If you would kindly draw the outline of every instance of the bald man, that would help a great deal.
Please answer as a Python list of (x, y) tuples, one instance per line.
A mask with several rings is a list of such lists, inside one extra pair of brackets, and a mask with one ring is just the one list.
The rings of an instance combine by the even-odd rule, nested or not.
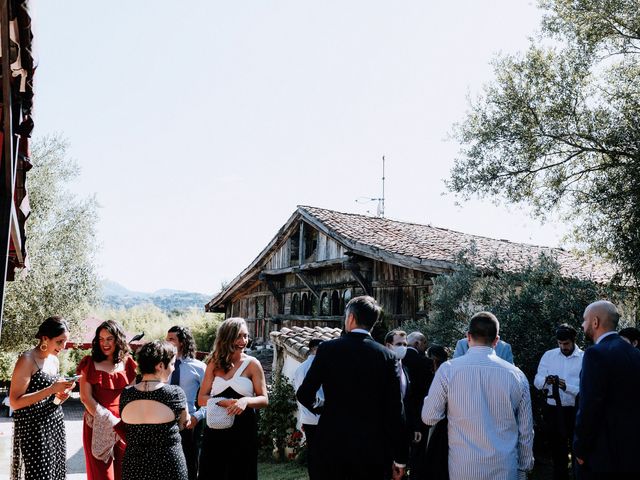
[(640, 462), (637, 457), (640, 450), (640, 381), (640, 352), (622, 339), (615, 331), (620, 317), (616, 306), (607, 301), (599, 301), (591, 304), (585, 309), (582, 326), (586, 336), (594, 341), (595, 345), (587, 349), (584, 353), (580, 383), (580, 391), (573, 446), (578, 468), (578, 479), (640, 478)]

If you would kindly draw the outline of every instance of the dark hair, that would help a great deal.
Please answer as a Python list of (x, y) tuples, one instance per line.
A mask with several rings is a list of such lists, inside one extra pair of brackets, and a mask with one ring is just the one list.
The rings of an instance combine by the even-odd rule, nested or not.
[(363, 327), (370, 331), (378, 320), (379, 320), (382, 309), (373, 297), (369, 296), (358, 296), (350, 300), (347, 305), (345, 311), (347, 318), (349, 314), (353, 315), (357, 326)]
[(446, 362), (448, 359), (448, 353), (446, 348), (442, 346), (438, 345), (433, 345), (427, 349), (427, 357), (435, 359), (439, 364)]
[(626, 327), (628, 328), (624, 328), (619, 331), (619, 335), (624, 337), (628, 339), (632, 344), (634, 341), (638, 342), (637, 348), (640, 348), (640, 330), (634, 327)]
[(196, 348), (195, 341), (191, 332), (190, 328), (176, 325), (172, 327), (168, 330), (168, 333), (175, 333), (180, 343), (182, 343), (182, 347), (181, 356), (185, 358), (194, 358), (195, 356)]
[(473, 315), (470, 321), (468, 331), (472, 338), (477, 342), (489, 345), (496, 339), (499, 329), (499, 323), (495, 315), (489, 312), (483, 311)]
[(402, 330), (396, 329), (389, 331), (386, 335), (384, 341), (385, 345), (386, 343), (392, 344), (395, 336), (398, 335), (402, 337), (406, 337), (406, 332)]
[(577, 330), (569, 324), (563, 323), (557, 327), (556, 332), (556, 340), (563, 341), (570, 340), (574, 343), (577, 334)]
[(58, 337), (66, 332), (69, 332), (69, 328), (66, 320), (61, 316), (56, 316), (47, 317), (39, 327), (35, 335), (35, 338), (42, 339), (43, 337), (52, 338)]
[(148, 342), (139, 349), (137, 353), (137, 360), (139, 369), (142, 374), (150, 374), (155, 373), (155, 368), (158, 363), (162, 362), (165, 367), (166, 368), (177, 353), (176, 347), (168, 341), (157, 340), (152, 342)]
[(117, 322), (113, 320), (108, 320), (102, 322), (97, 328), (92, 343), (91, 357), (96, 363), (104, 360), (107, 358), (100, 348), (99, 337), (101, 330), (105, 330), (113, 336), (115, 341), (115, 347), (113, 355), (113, 359), (114, 363), (122, 362), (127, 354), (129, 353), (129, 349), (123, 327)]
[(319, 346), (323, 341), (322, 339), (314, 338), (309, 341), (308, 346), (309, 350), (311, 350)]

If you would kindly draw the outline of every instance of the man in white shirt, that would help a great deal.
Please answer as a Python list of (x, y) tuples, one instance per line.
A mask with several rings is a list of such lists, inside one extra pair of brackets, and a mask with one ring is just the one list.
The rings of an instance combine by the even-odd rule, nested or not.
[[(315, 441), (317, 426), (320, 416), (311, 412), (298, 401), (298, 406), (300, 413), (300, 420), (302, 425), (302, 429), (305, 435), (307, 447), (307, 465), (310, 480), (319, 478), (317, 473), (316, 456), (314, 450), (316, 446)], [(303, 382), (306, 375), (314, 360), (318, 347), (323, 341), (319, 339), (313, 339), (308, 342), (309, 353), (307, 358), (296, 370), (294, 374), (294, 385), (296, 392)], [(324, 395), (321, 387), (316, 394), (316, 405), (321, 406), (324, 401)]]
[(519, 369), (496, 355), (494, 348), (498, 340), (499, 322), (491, 312), (480, 312), (471, 317), (467, 337), (469, 349), (465, 355), (442, 364), (437, 370), (422, 409), (422, 420), (427, 425), (434, 425), (447, 415), (448, 421), (448, 436), (449, 452), (448, 456), (449, 476), (450, 480), (515, 480), (526, 477), (534, 463), (532, 448), (534, 433), (528, 380)]
[(568, 324), (561, 324), (556, 330), (557, 348), (545, 352), (540, 361), (537, 373), (534, 380), (535, 387), (546, 392), (547, 398), (543, 413), (552, 452), (553, 468), (553, 480), (567, 480), (569, 476), (567, 460), (572, 444), (576, 410), (576, 398), (579, 392), (580, 375), (582, 364), (583, 352), (575, 343), (577, 330)]

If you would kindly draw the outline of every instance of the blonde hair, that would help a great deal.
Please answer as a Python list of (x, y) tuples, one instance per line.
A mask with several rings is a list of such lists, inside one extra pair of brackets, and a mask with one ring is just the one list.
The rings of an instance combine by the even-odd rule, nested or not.
[(234, 344), (238, 337), (242, 326), (247, 326), (245, 320), (239, 317), (235, 317), (224, 320), (218, 328), (210, 360), (213, 364), (215, 369), (222, 369), (225, 373), (231, 370), (234, 366), (231, 360), (231, 358), (235, 351)]

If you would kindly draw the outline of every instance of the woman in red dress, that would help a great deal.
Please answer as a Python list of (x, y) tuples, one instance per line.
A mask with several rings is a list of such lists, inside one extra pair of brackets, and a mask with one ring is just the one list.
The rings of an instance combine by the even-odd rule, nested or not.
[[(77, 368), (77, 373), (83, 375), (80, 380), (80, 398), (86, 409), (83, 428), (83, 442), (88, 480), (117, 480), (121, 478), (122, 461), (124, 454), (125, 444), (121, 438), (115, 435), (112, 426), (119, 422), (119, 399), (123, 389), (135, 380), (137, 365), (130, 355), (123, 328), (116, 321), (108, 320), (99, 325), (92, 343), (92, 354), (82, 359)], [(94, 426), (97, 434), (94, 440)], [(113, 450), (109, 449), (112, 442)]]

